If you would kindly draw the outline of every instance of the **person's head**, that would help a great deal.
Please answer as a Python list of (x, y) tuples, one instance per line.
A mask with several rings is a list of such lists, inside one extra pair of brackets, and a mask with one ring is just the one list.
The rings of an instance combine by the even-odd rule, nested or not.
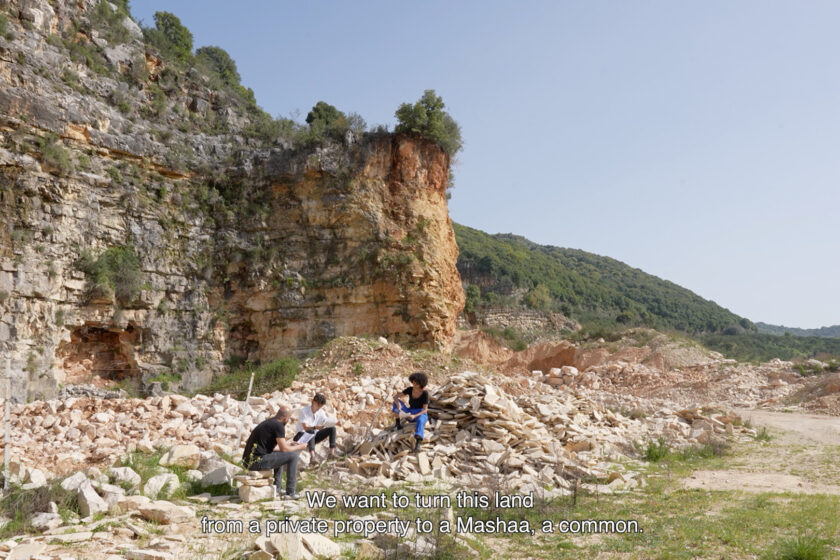
[(312, 412), (316, 412), (322, 407), (326, 404), (326, 400), (325, 396), (321, 393), (316, 393), (312, 399), (311, 408)]
[(422, 372), (415, 372), (410, 375), (408, 379), (413, 384), (417, 384), (421, 388), (425, 388), (428, 383), (428, 378), (426, 374)]
[(281, 405), (278, 410), (275, 416), (276, 419), (283, 423), (287, 423), (290, 418), (291, 413), (289, 408)]

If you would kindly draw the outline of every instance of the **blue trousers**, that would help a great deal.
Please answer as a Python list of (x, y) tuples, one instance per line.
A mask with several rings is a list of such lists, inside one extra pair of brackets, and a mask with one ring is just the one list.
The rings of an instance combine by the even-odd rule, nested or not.
[[(415, 419), (410, 421), (416, 423), (415, 436), (418, 439), (423, 439), (424, 435), (424, 429), (425, 425), (428, 421), (428, 415), (424, 413)], [(400, 401), (398, 401), (393, 403), (392, 410), (394, 413), (405, 412), (412, 414), (416, 414), (422, 411), (422, 408), (410, 408)], [(397, 408), (398, 404), (400, 408)]]

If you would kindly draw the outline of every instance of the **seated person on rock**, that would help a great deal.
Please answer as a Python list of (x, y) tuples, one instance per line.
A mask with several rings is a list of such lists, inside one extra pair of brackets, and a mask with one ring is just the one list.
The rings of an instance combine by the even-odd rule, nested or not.
[(315, 445), (325, 439), (329, 438), (329, 448), (328, 457), (334, 457), (336, 445), (336, 428), (339, 424), (335, 418), (328, 417), (322, 407), (327, 403), (324, 394), (316, 393), (313, 398), (311, 404), (301, 409), (298, 414), (298, 419), (294, 441), (299, 441), (305, 434), (309, 434), (311, 437), (306, 444), (310, 453), (314, 453)]
[[(399, 431), (402, 427), (401, 418), (411, 422), (416, 422), (415, 433), (415, 444), (414, 451), (419, 451), (421, 442), (424, 436), (424, 427), (428, 420), (429, 393), (425, 389), (428, 383), (428, 376), (420, 371), (412, 374), (408, 378), (412, 385), (401, 392), (395, 394), (392, 409), (396, 416), (395, 427)], [(408, 395), (408, 406), (403, 400), (404, 395)]]
[[(291, 416), (290, 410), (286, 406), (281, 406), (274, 417), (267, 419), (256, 426), (246, 442), (243, 457), (243, 465), (249, 470), (253, 471), (274, 469), (274, 482), (278, 495), (281, 495), (282, 467), (287, 466), (285, 498), (290, 499), (298, 499), (299, 495), (295, 492), (298, 460), (300, 452), (306, 448), (306, 444), (287, 441), (286, 436), (286, 426)], [(275, 447), (279, 450), (274, 451)]]

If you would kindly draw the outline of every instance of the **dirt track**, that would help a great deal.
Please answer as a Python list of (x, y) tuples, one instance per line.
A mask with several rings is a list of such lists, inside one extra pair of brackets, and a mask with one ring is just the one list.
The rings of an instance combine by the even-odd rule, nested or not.
[(802, 443), (802, 437), (824, 445), (840, 445), (840, 417), (825, 416), (810, 414), (778, 412), (759, 410), (737, 410), (745, 420), (749, 420), (754, 426), (764, 426), (776, 428), (783, 431), (781, 438), (782, 442)]
[(773, 436), (770, 444), (746, 456), (737, 469), (695, 471), (683, 484), (684, 488), (710, 490), (739, 490), (749, 492), (791, 492), (811, 494), (815, 493), (840, 495), (840, 487), (836, 476), (824, 471), (825, 464), (832, 465), (840, 447), (840, 418), (836, 417), (797, 413), (774, 412), (759, 410), (738, 410), (740, 415), (757, 427), (767, 427)]

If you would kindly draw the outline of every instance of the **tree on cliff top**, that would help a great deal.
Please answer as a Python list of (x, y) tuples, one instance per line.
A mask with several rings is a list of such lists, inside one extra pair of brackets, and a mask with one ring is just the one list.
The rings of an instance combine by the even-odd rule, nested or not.
[(160, 11), (154, 13), (155, 29), (144, 29), (145, 38), (150, 43), (161, 50), (170, 53), (180, 61), (188, 61), (192, 53), (193, 43), (193, 34), (181, 22), (179, 18), (170, 12)]
[(341, 119), (346, 119), (346, 115), (334, 106), (323, 101), (318, 101), (306, 117), (306, 123), (313, 127), (322, 126), (326, 128)]
[(223, 49), (217, 46), (207, 46), (196, 49), (196, 62), (200, 65), (204, 66), (218, 76), (222, 83), (227, 86), (239, 86), (241, 78), (235, 63), (228, 53)]
[(418, 134), (435, 142), (448, 154), (452, 156), (460, 150), (463, 144), (460, 127), (457, 123), (444, 109), (445, 105), (441, 97), (437, 95), (434, 90), (426, 90), (421, 98), (413, 105), (406, 103), (401, 104), (395, 113), (399, 123), (395, 129), (397, 133), (405, 132)]

